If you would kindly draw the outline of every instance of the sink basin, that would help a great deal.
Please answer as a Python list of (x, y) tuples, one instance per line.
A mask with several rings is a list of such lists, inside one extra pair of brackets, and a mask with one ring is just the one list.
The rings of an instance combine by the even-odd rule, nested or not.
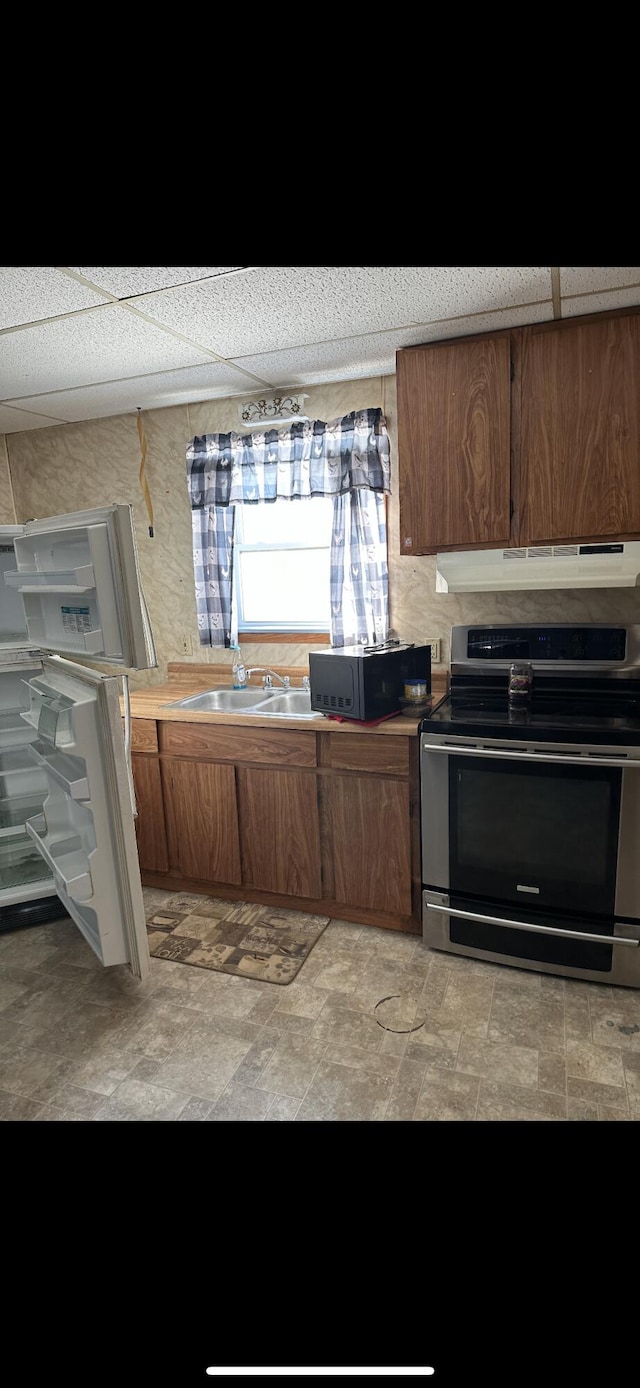
[(232, 689), (227, 687), (202, 692), (171, 704), (170, 707), (188, 709), (194, 711), (215, 711), (242, 712), (249, 708), (253, 709), (264, 702), (269, 700), (271, 696), (268, 691), (263, 691), (258, 688)]
[(291, 690), (272, 693), (266, 705), (262, 705), (259, 709), (261, 716), (283, 716), (301, 718), (323, 718), (322, 714), (311, 710), (310, 691), (303, 689), (289, 689)]
[(323, 718), (322, 714), (311, 710), (310, 691), (303, 689), (295, 689), (272, 691), (257, 688), (233, 689), (227, 687), (202, 692), (171, 704), (170, 707), (194, 711), (212, 712), (219, 711), (253, 714), (277, 718), (291, 717), (309, 719)]

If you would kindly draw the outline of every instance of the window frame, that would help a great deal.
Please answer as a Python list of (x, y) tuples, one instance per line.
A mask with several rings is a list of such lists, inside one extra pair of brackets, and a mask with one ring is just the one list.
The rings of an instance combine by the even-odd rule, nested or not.
[[(242, 608), (242, 589), (240, 579), (241, 556), (245, 553), (281, 553), (285, 551), (318, 550), (331, 552), (331, 534), (328, 545), (311, 544), (303, 545), (295, 541), (286, 541), (279, 544), (272, 541), (245, 541), (242, 535), (242, 515), (245, 503), (237, 502), (235, 520), (233, 550), (233, 600), (236, 615), (238, 636), (247, 639), (253, 635), (262, 642), (267, 639), (289, 641), (301, 636), (308, 637), (318, 644), (330, 644), (330, 600), (327, 601), (327, 622), (322, 624), (309, 622), (302, 625), (295, 621), (277, 626), (272, 619), (263, 623), (253, 621), (244, 623)], [(297, 501), (332, 500), (324, 496), (305, 498), (292, 498), (284, 503), (288, 506), (295, 505)], [(258, 506), (264, 508), (278, 503), (260, 502), (250, 504), (252, 509)]]

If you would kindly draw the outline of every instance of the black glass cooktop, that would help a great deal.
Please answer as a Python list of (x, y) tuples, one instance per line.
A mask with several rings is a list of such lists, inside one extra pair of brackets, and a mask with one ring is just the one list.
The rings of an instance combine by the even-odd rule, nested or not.
[(511, 708), (505, 689), (483, 695), (477, 690), (472, 693), (453, 693), (441, 700), (422, 723), (422, 731), (473, 737), (479, 734), (516, 740), (525, 737), (532, 740), (640, 745), (640, 690), (573, 693), (566, 697), (550, 694), (539, 694), (525, 707)]

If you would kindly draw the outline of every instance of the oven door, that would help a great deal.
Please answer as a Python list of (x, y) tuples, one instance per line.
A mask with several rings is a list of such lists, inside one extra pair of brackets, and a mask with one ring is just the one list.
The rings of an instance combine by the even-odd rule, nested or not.
[[(553, 743), (517, 743), (422, 734), (421, 748), (423, 885), (427, 890), (424, 910), (425, 938), (429, 935), (428, 917), (443, 913), (444, 898), (449, 906), (449, 946), (492, 951), (487, 957), (537, 960), (572, 970), (587, 969), (601, 975), (612, 969), (617, 920), (621, 920), (622, 953), (636, 949), (638, 932), (623, 924), (640, 918), (640, 884), (635, 866), (637, 836), (640, 826), (640, 760), (637, 750)], [(432, 921), (436, 935), (429, 943), (440, 944), (442, 922)]]

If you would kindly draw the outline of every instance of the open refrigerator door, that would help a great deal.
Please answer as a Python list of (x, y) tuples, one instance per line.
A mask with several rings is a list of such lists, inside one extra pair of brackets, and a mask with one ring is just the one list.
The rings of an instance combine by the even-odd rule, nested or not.
[(30, 760), (47, 785), (40, 811), (25, 820), (26, 834), (49, 874), (63, 905), (104, 966), (127, 963), (135, 976), (145, 978), (150, 965), (133, 814), (122, 733), (117, 677), (104, 676), (54, 657), (43, 659), (42, 671), (25, 681), (30, 704), (20, 717), (35, 733), (35, 740), (26, 745)]
[(116, 504), (90, 511), (30, 521), (20, 527), (0, 527), (0, 567), (3, 586), (0, 625), (0, 649), (33, 648), (129, 670), (152, 668), (156, 663), (152, 636), (141, 586), (131, 507)]
[[(148, 950), (135, 833), (130, 771), (127, 764), (120, 712), (118, 677), (99, 674), (92, 666), (101, 664), (126, 670), (150, 668), (157, 663), (140, 578), (131, 507), (114, 505), (85, 512), (31, 521), (22, 526), (0, 527), (0, 916), (18, 904), (56, 895), (104, 965), (125, 963), (141, 979), (148, 971)], [(91, 666), (63, 660), (63, 655), (90, 662)]]

